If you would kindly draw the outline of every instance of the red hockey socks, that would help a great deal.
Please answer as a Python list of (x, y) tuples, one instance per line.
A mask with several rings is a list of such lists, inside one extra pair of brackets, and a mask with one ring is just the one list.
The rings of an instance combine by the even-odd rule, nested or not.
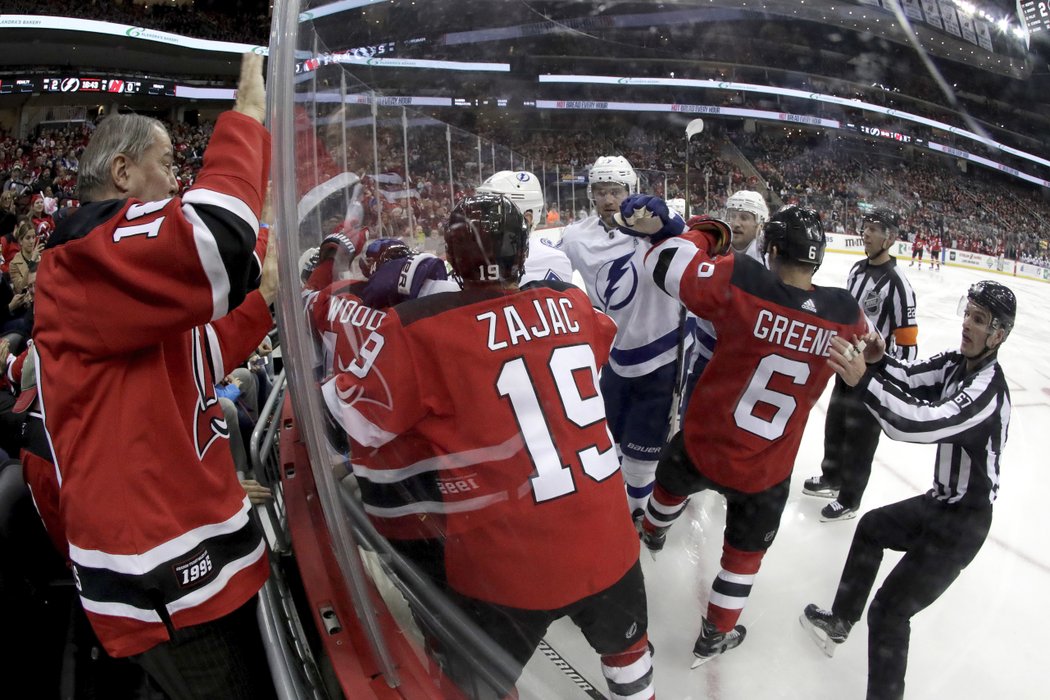
[(722, 632), (730, 631), (735, 627), (750, 594), (753, 583), (765, 551), (749, 552), (736, 549), (724, 543), (721, 563), (722, 569), (716, 577), (712, 585), (706, 618)]

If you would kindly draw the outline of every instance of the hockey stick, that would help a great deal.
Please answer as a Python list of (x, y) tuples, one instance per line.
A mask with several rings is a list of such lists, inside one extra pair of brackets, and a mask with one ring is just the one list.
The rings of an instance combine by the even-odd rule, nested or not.
[(680, 405), (683, 397), (685, 380), (688, 375), (688, 370), (685, 366), (686, 320), (686, 309), (683, 304), (680, 309), (679, 318), (678, 335), (675, 364), (675, 371), (671, 410), (667, 421), (670, 428), (665, 444), (678, 432), (680, 420)]
[(555, 650), (546, 641), (541, 639), (538, 647), (542, 653), (578, 687), (582, 690), (593, 700), (606, 700), (608, 699), (588, 681)]

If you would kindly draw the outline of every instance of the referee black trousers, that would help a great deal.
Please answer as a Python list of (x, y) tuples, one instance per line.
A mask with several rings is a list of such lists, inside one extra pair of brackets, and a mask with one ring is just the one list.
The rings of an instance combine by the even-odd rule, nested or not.
[(832, 609), (836, 615), (852, 624), (859, 621), (886, 549), (905, 552), (904, 556), (893, 569), (873, 598), (867, 616), (869, 631), (867, 700), (900, 700), (904, 695), (911, 617), (931, 604), (943, 593), (973, 559), (985, 541), (992, 521), (992, 506), (976, 509), (955, 507), (926, 496), (919, 496), (873, 510), (860, 519), (842, 574)]
[(860, 399), (860, 393), (836, 377), (826, 417), (824, 445), (824, 456), (821, 466), (824, 481), (840, 488), (837, 500), (841, 505), (856, 510), (859, 506), (870, 477), (873, 458), (881, 435), (881, 426)]

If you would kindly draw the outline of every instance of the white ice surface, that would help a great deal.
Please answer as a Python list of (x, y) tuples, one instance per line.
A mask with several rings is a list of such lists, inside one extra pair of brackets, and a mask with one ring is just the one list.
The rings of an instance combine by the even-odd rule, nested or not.
[[(915, 699), (1018, 700), (1049, 697), (1045, 630), (1050, 629), (1050, 552), (1045, 538), (1050, 529), (1050, 471), (1046, 471), (1050, 424), (1050, 284), (957, 268), (913, 269), (901, 260), (918, 298), (920, 357), (959, 346), (961, 320), (956, 314), (957, 302), (972, 282), (989, 277), (1010, 285), (1019, 298), (1017, 326), (999, 355), (1010, 385), (1014, 410), (1001, 473), (1001, 489), (989, 538), (975, 560), (939, 600), (913, 619), (906, 697)], [(713, 492), (696, 497), (670, 532), (666, 548), (655, 561), (643, 550), (658, 697), (676, 700), (832, 700), (864, 698), (866, 678), (867, 628), (863, 619), (831, 660), (823, 655), (796, 621), (807, 602), (829, 607), (857, 521), (819, 523), (818, 514), (828, 501), (801, 495), (802, 481), (818, 474), (829, 388), (814, 408), (796, 462), (790, 497), (776, 541), (766, 556), (741, 621), (748, 629), (747, 641), (728, 654), (690, 671), (691, 651), (720, 558), (725, 502)], [(924, 492), (932, 483), (934, 447), (896, 443), (882, 436), (861, 512)], [(597, 657), (570, 622), (559, 621), (546, 637), (567, 661), (606, 694)], [(522, 698), (586, 698), (547, 660), (537, 653), (519, 684)], [(855, 257), (829, 253), (816, 278), (818, 284), (842, 286)], [(887, 552), (876, 587), (901, 555)]]

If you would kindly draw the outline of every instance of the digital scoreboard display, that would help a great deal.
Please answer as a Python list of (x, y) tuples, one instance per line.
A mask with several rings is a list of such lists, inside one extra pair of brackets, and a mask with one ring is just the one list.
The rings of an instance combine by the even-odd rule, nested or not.
[(105, 93), (131, 95), (144, 94), (159, 96), (174, 96), (175, 86), (173, 81), (164, 80), (132, 79), (105, 77), (65, 76), (60, 75), (41, 78), (40, 91), (47, 93)]
[(1035, 34), (1035, 33), (1047, 31), (1050, 27), (1050, 0), (1019, 0), (1018, 5), (1018, 15), (1030, 33)]

